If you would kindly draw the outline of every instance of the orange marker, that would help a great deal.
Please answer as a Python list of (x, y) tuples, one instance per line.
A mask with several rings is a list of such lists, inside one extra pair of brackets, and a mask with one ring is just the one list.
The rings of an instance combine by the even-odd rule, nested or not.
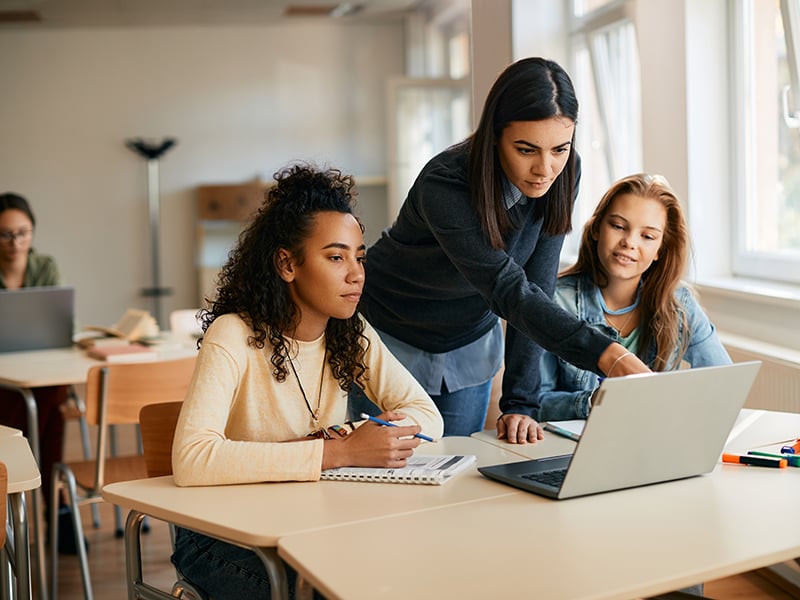
[(728, 453), (722, 455), (722, 461), (726, 463), (736, 463), (748, 465), (781, 468), (786, 468), (788, 463), (786, 459), (775, 458), (760, 456), (749, 455), (727, 454)]

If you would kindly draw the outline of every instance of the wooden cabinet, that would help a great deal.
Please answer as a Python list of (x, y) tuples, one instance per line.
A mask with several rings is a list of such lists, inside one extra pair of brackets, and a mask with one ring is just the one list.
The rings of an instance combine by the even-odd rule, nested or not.
[(252, 215), (262, 203), (267, 184), (257, 180), (253, 182), (236, 185), (206, 185), (198, 187), (198, 213), (200, 221), (209, 220), (248, 221)]
[(237, 184), (203, 185), (197, 187), (197, 252), (196, 259), (198, 271), (198, 298), (199, 306), (206, 306), (205, 298), (213, 298), (216, 292), (216, 280), (220, 269), (227, 260), (228, 254), (236, 242), (243, 228), (263, 202), (265, 192), (271, 183), (258, 180)]
[[(226, 261), (242, 230), (263, 202), (266, 192), (273, 183), (258, 180), (237, 184), (225, 184), (203, 185), (197, 187), (197, 215), (196, 258), (198, 273), (198, 306), (206, 306), (205, 298), (212, 298), (216, 292), (216, 280), (220, 269)], [(366, 227), (365, 242), (369, 245), (380, 235), (380, 231), (388, 224), (387, 209), (387, 182), (385, 177), (361, 177), (355, 176), (357, 192), (356, 213)]]

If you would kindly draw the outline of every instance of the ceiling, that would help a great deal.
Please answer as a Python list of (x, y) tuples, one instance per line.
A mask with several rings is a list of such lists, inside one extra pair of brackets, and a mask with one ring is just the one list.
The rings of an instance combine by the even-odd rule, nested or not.
[(111, 27), (121, 26), (246, 25), (274, 24), (291, 20), (314, 18), (361, 20), (396, 18), (425, 4), (419, 0), (355, 0), (351, 2), (332, 0), (0, 0), (0, 28)]

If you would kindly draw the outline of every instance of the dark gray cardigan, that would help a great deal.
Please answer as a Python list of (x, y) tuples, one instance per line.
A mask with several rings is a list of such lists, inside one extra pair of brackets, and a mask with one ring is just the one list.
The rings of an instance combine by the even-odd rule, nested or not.
[(539, 364), (542, 347), (583, 369), (596, 371), (599, 357), (612, 340), (557, 306), (552, 300), (563, 236), (550, 236), (541, 231), (543, 221), (535, 199), (515, 205), (509, 212), (518, 227), (505, 236), (506, 250), (493, 250), (485, 240), (477, 214), (471, 206), (466, 173), (466, 148), (452, 147), (433, 158), (420, 172), (394, 224), (383, 232), (381, 238), (368, 250), (365, 288), (359, 309), (373, 326), (409, 344), (432, 353), (446, 352), (464, 346), (489, 332), (499, 316), (507, 321), (504, 380), (500, 407), (502, 411), (538, 417)]

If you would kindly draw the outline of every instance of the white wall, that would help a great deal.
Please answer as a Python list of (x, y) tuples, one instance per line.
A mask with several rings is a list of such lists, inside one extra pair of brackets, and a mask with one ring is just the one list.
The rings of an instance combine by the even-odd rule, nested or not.
[(58, 30), (9, 30), (0, 32), (0, 79), (3, 83), (0, 119), (0, 191), (16, 191), (31, 200), (38, 222), (34, 247), (56, 257), (66, 282), (77, 287), (77, 318), (81, 324), (112, 325), (127, 307), (152, 308), (152, 302), (140, 296), (140, 290), (151, 285), (148, 227), (146, 161), (125, 147), (125, 139), (175, 137), (179, 143), (160, 160), (162, 285), (174, 288), (162, 312), (198, 305), (195, 260), (195, 186), (206, 183), (237, 183), (257, 177), (269, 179), (274, 171), (293, 159), (311, 159), (357, 175), (385, 175), (385, 80), (403, 73), (403, 24), (305, 22), (271, 27), (203, 27)]

